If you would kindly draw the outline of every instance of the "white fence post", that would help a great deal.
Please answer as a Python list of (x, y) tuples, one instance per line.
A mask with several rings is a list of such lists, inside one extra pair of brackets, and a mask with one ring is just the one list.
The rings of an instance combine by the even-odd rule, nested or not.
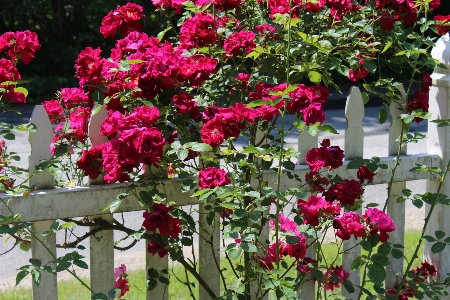
[[(429, 110), (432, 114), (434, 119), (450, 119), (450, 112), (449, 108), (450, 98), (450, 74), (449, 69), (445, 70), (437, 67), (431, 76), (433, 83), (429, 93)], [(437, 154), (441, 157), (441, 164), (440, 168), (444, 170), (450, 158), (450, 127), (438, 127), (436, 123), (428, 122), (428, 153)], [(438, 269), (438, 279), (441, 283), (450, 271), (450, 250), (448, 247), (441, 252), (436, 254), (431, 253), (431, 248), (433, 243), (425, 242), (424, 253), (425, 259), (433, 264)], [(426, 231), (427, 235), (435, 236), (435, 231), (444, 231), (447, 235), (450, 231), (450, 207), (438, 204), (434, 210)], [(437, 60), (448, 68), (450, 68), (450, 44), (449, 35), (442, 36), (431, 53), (433, 58)], [(436, 192), (439, 182), (438, 180), (427, 180), (427, 192)], [(447, 177), (442, 187), (441, 193), (450, 196), (450, 177)], [(429, 205), (426, 205), (426, 215), (429, 211)], [(440, 299), (450, 299), (450, 297), (443, 297)]]
[[(305, 158), (306, 154), (310, 149), (318, 146), (318, 136), (312, 136), (305, 130), (300, 132), (298, 139), (298, 152), (300, 152), (298, 159), (298, 164), (306, 164)], [(300, 299), (315, 299), (316, 293), (316, 282), (312, 274), (307, 274), (305, 281), (301, 287), (301, 289), (297, 291), (297, 297)], [(312, 244), (308, 247), (307, 250), (306, 257), (316, 259), (316, 252), (313, 244), (311, 243), (315, 240), (309, 237), (307, 240), (307, 244)]]
[[(31, 153), (29, 157), (29, 168), (30, 176), (35, 170), (35, 166), (39, 164), (43, 160), (51, 159), (52, 155), (50, 151), (50, 146), (53, 136), (53, 131), (51, 123), (45, 110), (42, 105), (38, 105), (34, 108), (30, 122), (36, 125), (37, 132), (29, 132), (29, 140), (31, 147)], [(56, 255), (56, 235), (52, 234), (44, 239), (42, 233), (49, 230), (51, 226), (56, 220), (45, 220), (33, 223), (31, 230), (33, 234), (31, 241), (32, 246), (31, 251), (31, 255), (33, 259), (39, 259), (43, 265), (53, 260)], [(57, 291), (57, 276), (45, 272), (41, 272), (41, 279), (39, 287), (33, 284), (33, 299), (38, 300), (55, 300), (58, 298)], [(32, 176), (29, 181), (29, 185), (37, 190), (54, 188), (54, 177), (50, 174), (48, 168)], [(48, 208), (36, 207), (36, 209), (50, 209)], [(54, 268), (56, 264), (49, 264)], [(41, 240), (42, 244), (37, 240)]]
[[(394, 182), (391, 187), (391, 191), (387, 207), (387, 213), (392, 219), (396, 225), (396, 231), (389, 233), (390, 239), (389, 241), (393, 244), (404, 244), (405, 224), (405, 202), (397, 203), (396, 199), (402, 195), (402, 190), (407, 188), (405, 180), (400, 182)], [(398, 88), (402, 94), (402, 99), (398, 103), (392, 102), (389, 108), (391, 119), (391, 124), (389, 130), (388, 153), (389, 156), (395, 156), (398, 154), (400, 143), (396, 140), (400, 137), (402, 129), (402, 121), (397, 118), (402, 112), (400, 105), (407, 103), (405, 90), (401, 84)], [(393, 288), (398, 283), (399, 279), (398, 275), (403, 273), (403, 259), (396, 259), (389, 255), (390, 265), (386, 267), (386, 280), (385, 284), (386, 288)], [(406, 145), (401, 148), (400, 153), (402, 155), (407, 155), (407, 147)], [(398, 249), (403, 252), (405, 249)]]
[[(108, 291), (114, 287), (114, 239), (112, 230), (104, 230), (94, 235), (89, 237), (90, 261), (90, 277), (91, 289), (96, 293), (101, 293), (108, 294)], [(100, 135), (100, 125), (108, 115), (105, 107), (102, 107), (96, 115), (91, 116), (89, 124), (88, 135), (90, 139), (92, 146), (97, 146), (108, 141), (107, 137)], [(112, 214), (101, 215), (92, 216), (88, 219), (92, 221), (100, 218), (112, 224), (113, 218)], [(94, 180), (89, 179), (89, 185), (104, 183), (102, 175)], [(92, 226), (88, 229), (93, 230), (97, 228), (97, 226)]]
[[(364, 102), (360, 91), (358, 87), (352, 87), (346, 101), (345, 115), (347, 122), (347, 128), (345, 132), (345, 142), (344, 147), (345, 159), (348, 160), (360, 158), (363, 158), (364, 138), (364, 131), (362, 125), (362, 121), (364, 117)], [(348, 280), (358, 287), (360, 284), (360, 270), (351, 270), (351, 264), (357, 257), (361, 255), (361, 247), (356, 245), (358, 244), (358, 240), (353, 237), (351, 239), (343, 242), (343, 248), (347, 253), (343, 254), (342, 263), (344, 270), (350, 273)], [(355, 292), (350, 293), (342, 286), (342, 295), (348, 299), (356, 299), (360, 289), (355, 288)], [(362, 207), (355, 212), (362, 215)]]

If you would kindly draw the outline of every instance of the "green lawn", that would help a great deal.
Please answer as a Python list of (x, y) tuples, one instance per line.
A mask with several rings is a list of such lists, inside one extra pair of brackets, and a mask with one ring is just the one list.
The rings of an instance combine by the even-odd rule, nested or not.
[[(87, 289), (83, 287), (76, 280), (66, 280), (58, 282), (58, 298), (64, 300), (84, 300), (89, 299), (89, 293)], [(145, 270), (136, 270), (128, 273), (130, 290), (123, 299), (131, 300), (134, 299), (139, 300), (145, 298)], [(185, 281), (185, 272), (180, 266), (176, 266), (170, 270), (172, 275), (169, 291), (169, 299), (189, 299), (189, 290), (187, 286), (177, 281), (174, 277), (177, 277)], [(16, 288), (0, 291), (0, 300), (28, 300), (32, 298), (30, 289), (20, 287)], [(405, 237), (405, 253), (408, 260), (412, 255), (416, 244), (420, 236), (420, 231), (408, 231)], [(334, 257), (336, 252), (334, 246), (325, 243), (323, 250), (326, 257)], [(231, 270), (225, 270), (225, 276), (231, 284), (234, 280), (233, 275)], [(198, 295), (198, 285), (193, 289), (196, 296)], [(416, 259), (414, 266), (420, 265), (420, 261)], [(421, 249), (419, 257), (422, 257), (423, 251)], [(342, 264), (339, 259), (336, 264)], [(224, 266), (226, 264), (224, 259)]]

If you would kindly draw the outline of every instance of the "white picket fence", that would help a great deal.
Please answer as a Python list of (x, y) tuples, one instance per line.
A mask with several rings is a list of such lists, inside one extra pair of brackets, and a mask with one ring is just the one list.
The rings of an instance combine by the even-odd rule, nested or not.
[[(30, 186), (35, 185), (38, 189), (27, 197), (1, 195), (3, 199), (10, 200), (9, 206), (15, 214), (20, 214), (22, 221), (33, 222), (32, 230), (38, 236), (49, 229), (51, 224), (58, 219), (88, 216), (92, 219), (99, 216), (108, 221), (112, 220), (112, 214), (102, 212), (109, 202), (126, 189), (125, 184), (102, 184), (73, 188), (53, 188), (53, 178), (49, 172), (42, 172), (30, 179)], [(428, 149), (426, 154), (407, 155), (407, 149), (403, 148), (388, 207), (388, 214), (393, 218), (398, 229), (389, 237), (392, 243), (403, 244), (405, 223), (405, 203), (396, 203), (395, 199), (401, 195), (402, 189), (406, 188), (406, 181), (422, 179), (427, 179), (427, 191), (435, 192), (440, 180), (427, 172), (409, 172), (416, 164), (443, 167), (450, 158), (450, 127), (438, 127), (436, 123), (430, 123), (428, 129)], [(90, 274), (92, 291), (105, 293), (113, 287), (114, 251), (113, 231), (102, 232), (102, 239), (90, 238)], [(363, 157), (364, 132), (362, 124), (365, 109), (359, 88), (353, 87), (348, 95), (345, 113), (347, 124), (344, 152), (346, 156), (345, 166), (349, 160)], [(31, 171), (40, 160), (50, 158), (49, 146), (52, 138), (52, 127), (42, 106), (36, 106), (30, 122), (36, 124), (38, 131), (29, 135), (29, 139), (32, 149), (29, 163)], [(432, 76), (433, 84), (430, 90), (430, 111), (435, 119), (449, 119), (450, 87), (450, 72), (446, 70), (436, 69)], [(220, 278), (214, 261), (219, 254), (220, 231), (216, 230), (213, 237), (215, 253), (211, 253), (211, 245), (199, 238), (199, 272), (214, 293), (219, 296), (220, 286)], [(390, 127), (388, 144), (390, 156), (380, 159), (392, 168), (399, 146), (397, 140), (401, 129), (401, 124), (397, 117), (400, 111), (393, 105), (390, 109), (392, 123)], [(50, 300), (57, 299), (57, 276), (42, 272), (40, 287), (33, 286), (33, 300)], [(294, 171), (302, 178), (309, 169), (305, 164), (304, 155), (309, 149), (319, 146), (317, 136), (313, 137), (303, 131), (298, 138), (299, 164)], [(180, 192), (181, 179), (168, 179), (164, 182), (168, 200), (176, 202), (178, 206), (198, 204), (189, 194)], [(438, 254), (431, 254), (431, 244), (425, 243), (425, 258), (437, 267), (442, 279), (450, 270), (450, 251), (446, 250)], [(450, 207), (439, 207), (435, 212), (429, 227), (429, 233), (434, 236), (434, 230), (450, 231), (450, 211)], [(432, 52), (434, 57), (450, 68), (450, 45), (447, 37), (443, 37)], [(98, 134), (99, 125), (106, 115), (103, 111), (93, 117), (90, 123), (89, 134), (94, 145), (101, 143), (106, 139)], [(392, 287), (397, 279), (394, 273), (403, 273), (403, 260), (391, 259), (391, 263), (387, 268), (387, 286)], [(55, 259), (39, 242), (32, 241), (32, 257), (45, 262)], [(162, 259), (146, 253), (146, 268), (152, 267), (160, 270), (168, 268), (168, 257)], [(142, 210), (141, 206), (133, 196), (129, 196), (122, 204), (116, 212), (125, 212)], [(168, 287), (159, 283), (156, 289), (147, 293), (147, 299), (168, 299)], [(300, 299), (315, 299), (315, 285), (312, 280), (306, 283), (299, 295)], [(360, 248), (356, 247), (343, 257), (344, 269), (350, 270), (350, 263), (360, 254)], [(392, 169), (378, 171), (373, 184), (388, 183)], [(56, 256), (56, 238), (54, 234), (44, 240), (45, 246)], [(335, 171), (341, 178), (356, 178), (355, 170), (348, 170), (344, 167)], [(284, 178), (281, 183), (283, 190), (299, 185), (297, 181)], [(203, 206), (200, 205), (200, 227), (207, 228)], [(355, 283), (359, 282), (361, 273), (357, 270), (351, 272), (350, 280)], [(276, 185), (276, 174), (266, 174), (269, 184)], [(445, 181), (442, 193), (450, 195), (450, 180)], [(199, 299), (211, 299), (205, 290), (201, 287)], [(9, 215), (7, 208), (0, 204), (0, 215)], [(349, 294), (343, 289), (343, 294), (349, 299), (354, 299), (356, 294)], [(355, 241), (347, 241), (343, 248), (350, 248)], [(307, 255), (314, 255), (312, 246)]]

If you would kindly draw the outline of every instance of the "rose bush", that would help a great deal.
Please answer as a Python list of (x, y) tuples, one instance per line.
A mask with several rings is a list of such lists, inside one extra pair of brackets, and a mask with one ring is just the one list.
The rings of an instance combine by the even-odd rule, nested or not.
[[(223, 295), (215, 295), (205, 282), (201, 283), (213, 299), (261, 299), (272, 290), (278, 296), (293, 299), (311, 274), (319, 282), (317, 295), (325, 297), (342, 283), (350, 294), (359, 291), (355, 297), (398, 299), (421, 295), (424, 291), (436, 298), (448, 292), (429, 286), (446, 286), (446, 282), (434, 282), (435, 268), (427, 263), (412, 272), (416, 274), (413, 280), (405, 280), (408, 272), (398, 277), (398, 285), (386, 290), (383, 284), (386, 274), (364, 276), (362, 282), (350, 282), (348, 271), (336, 265), (336, 258), (322, 256), (320, 237), (331, 231), (341, 240), (355, 239), (370, 253), (354, 262), (367, 273), (381, 262), (397, 246), (389, 244), (389, 234), (396, 230), (395, 224), (385, 211), (366, 205), (363, 215), (357, 212), (364, 204), (364, 187), (373, 181), (379, 168), (387, 168), (377, 157), (357, 164), (357, 179), (333, 177), (327, 172), (343, 167), (344, 151), (327, 139), (306, 153), (305, 160), (310, 169), (303, 180), (292, 175), (299, 153), (285, 145), (285, 134), (294, 131), (306, 131), (314, 136), (318, 130), (336, 132), (325, 121), (324, 105), (328, 99), (330, 86), (337, 88), (335, 77), (342, 76), (362, 83), (367, 92), (380, 96), (384, 100), (379, 122), (385, 122), (387, 108), (394, 101), (408, 118), (403, 118), (403, 135), (407, 134), (409, 123), (428, 119), (428, 90), (431, 84), (429, 75), (420, 73), (437, 65), (428, 53), (436, 40), (428, 35), (433, 30), (443, 34), (450, 30), (449, 16), (438, 16), (431, 22), (421, 15), (438, 8), (440, 0), (384, 0), (370, 1), (298, 0), (255, 1), (199, 0), (191, 1), (153, 1), (154, 5), (175, 24), (154, 38), (141, 31), (139, 20), (145, 17), (141, 6), (131, 3), (117, 7), (104, 17), (99, 31), (107, 39), (121, 34), (110, 53), (102, 57), (103, 50), (89, 47), (81, 51), (75, 63), (75, 76), (79, 81), (79, 87), (62, 88), (55, 97), (42, 103), (56, 129), (52, 149), (55, 159), (61, 164), (63, 156), (80, 155), (72, 171), (66, 168), (68, 175), (82, 175), (108, 182), (130, 182), (134, 188), (144, 184), (150, 189), (136, 194), (144, 209), (141, 236), (149, 239), (148, 252), (180, 262), (196, 276), (195, 264), (185, 261), (181, 248), (194, 244), (193, 235), (203, 233), (191, 216), (173, 205), (177, 202), (158, 190), (168, 172), (184, 180), (181, 192), (189, 192), (204, 205), (210, 227), (221, 214), (223, 237), (234, 239), (221, 250), (240, 285), (225, 285)], [(25, 101), (25, 90), (17, 86), (21, 78), (16, 66), (19, 60), (29, 63), (39, 48), (37, 37), (33, 32), (25, 31), (0, 35), (0, 49), (8, 56), (0, 60), (2, 103)], [(90, 148), (87, 133), (89, 118), (105, 107), (108, 115), (102, 123), (100, 132), (108, 141)], [(116, 273), (114, 287), (120, 290), (116, 296), (121, 297), (129, 290), (125, 266)], [(398, 103), (402, 96), (393, 72), (407, 75), (407, 93), (412, 95), (406, 104)], [(298, 180), (298, 187), (282, 191), (280, 181), (285, 177)], [(277, 184), (270, 186), (264, 178), (271, 172), (277, 173)], [(121, 195), (107, 207), (113, 212), (127, 196)], [(267, 223), (272, 230), (268, 240), (259, 238)], [(307, 258), (308, 247), (316, 247), (319, 255)], [(423, 90), (412, 93), (411, 86), (416, 81), (421, 83)], [(8, 176), (2, 181), (5, 191), (12, 189)], [(291, 268), (299, 270), (295, 278), (286, 276)], [(293, 124), (286, 124), (286, 114), (295, 116)], [(379, 246), (388, 251), (369, 256)], [(239, 146), (244, 136), (250, 141), (248, 146)], [(343, 254), (343, 243), (336, 244), (338, 254)], [(149, 280), (147, 289), (155, 288), (155, 280)], [(367, 289), (367, 280), (373, 284), (374, 292)], [(380, 67), (381, 63), (391, 70), (386, 74)], [(284, 215), (285, 208), (290, 208), (290, 214)], [(211, 242), (212, 236), (201, 237)]]

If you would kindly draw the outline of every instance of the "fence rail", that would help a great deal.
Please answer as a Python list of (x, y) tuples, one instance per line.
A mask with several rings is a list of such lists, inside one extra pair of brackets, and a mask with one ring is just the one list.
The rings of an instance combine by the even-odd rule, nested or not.
[[(28, 197), (3, 195), (0, 197), (9, 202), (10, 209), (21, 216), (22, 221), (33, 222), (32, 231), (39, 237), (57, 219), (88, 216), (92, 219), (98, 217), (111, 222), (112, 214), (102, 212), (108, 203), (127, 188), (125, 184), (99, 184), (98, 180), (96, 185), (72, 188), (54, 188), (54, 180), (49, 172), (42, 172), (31, 178), (30, 184), (39, 188)], [(406, 181), (422, 179), (427, 179), (427, 191), (434, 192), (438, 185), (438, 178), (427, 172), (409, 172), (416, 164), (443, 167), (450, 157), (450, 127), (439, 127), (434, 123), (429, 123), (428, 134), (428, 154), (407, 155), (407, 149), (403, 148), (393, 186), (391, 199), (398, 198), (406, 185)], [(90, 239), (90, 260), (91, 287), (94, 291), (106, 293), (113, 285), (114, 244), (112, 231), (102, 232), (102, 240)], [(362, 125), (364, 114), (363, 99), (358, 88), (352, 87), (347, 100), (345, 114), (347, 121), (344, 150), (347, 159), (363, 158), (364, 132)], [(50, 158), (49, 146), (52, 138), (52, 128), (44, 109), (37, 105), (30, 120), (38, 127), (37, 133), (30, 133), (29, 139), (32, 149), (29, 161), (30, 172), (40, 160)], [(434, 118), (449, 119), (450, 72), (437, 68), (432, 76), (433, 84), (430, 90), (430, 111)], [(217, 253), (203, 252), (205, 247), (199, 247), (199, 271), (214, 292), (218, 294), (220, 289), (219, 273), (211, 265)], [(391, 105), (390, 110), (392, 122), (389, 132), (388, 147), (390, 156), (381, 158), (382, 162), (392, 167), (398, 150), (401, 121), (397, 119), (399, 112), (397, 105)], [(390, 242), (402, 244), (404, 239), (405, 217), (405, 204), (389, 200), (388, 213), (393, 219), (397, 227), (397, 231), (391, 234)], [(169, 200), (174, 202), (179, 206), (198, 204), (190, 193), (180, 193), (181, 179), (165, 179), (165, 191)], [(40, 287), (33, 286), (33, 299), (57, 300), (57, 277), (43, 272)], [(294, 172), (302, 178), (309, 169), (305, 164), (304, 155), (310, 148), (318, 146), (318, 139), (302, 131), (298, 138), (299, 163)], [(53, 261), (56, 254), (56, 239), (54, 235), (46, 238), (43, 245), (33, 240), (32, 245), (32, 257), (45, 261)], [(438, 254), (431, 254), (429, 243), (425, 243), (425, 258), (437, 266), (441, 277), (450, 271), (450, 254), (448, 250)], [(436, 211), (428, 230), (433, 234), (435, 230), (450, 231), (450, 207), (440, 207)], [(433, 57), (450, 67), (450, 50), (447, 37), (443, 37), (433, 51)], [(89, 134), (94, 145), (104, 142), (104, 137), (99, 135), (99, 125), (105, 114), (104, 110), (93, 117), (90, 123)], [(392, 259), (387, 269), (387, 286), (392, 287), (397, 281), (396, 273), (403, 273), (403, 260)], [(163, 260), (146, 253), (146, 266), (161, 270), (168, 267), (167, 255)], [(131, 194), (121, 205), (117, 212), (137, 211), (143, 208)], [(155, 291), (147, 292), (147, 299), (168, 299), (168, 287), (160, 283)], [(354, 247), (343, 259), (344, 269), (348, 270), (351, 263), (360, 253), (360, 247)], [(298, 297), (305, 299), (313, 299), (315, 284), (311, 281), (305, 285)], [(393, 168), (384, 170), (380, 170), (373, 184), (388, 183)], [(343, 167), (334, 172), (342, 178), (356, 178), (356, 171)], [(282, 189), (298, 186), (297, 181), (286, 178), (282, 178)], [(276, 174), (268, 172), (266, 176), (269, 185), (276, 185)], [(351, 271), (350, 280), (356, 283), (360, 280), (359, 270)], [(450, 181), (446, 180), (442, 193), (450, 195)], [(10, 215), (8, 208), (0, 204), (0, 215)], [(344, 249), (350, 248), (356, 243), (353, 239), (344, 243)], [(210, 299), (205, 291), (200, 288), (200, 299)], [(349, 294), (343, 289), (343, 294), (349, 299), (355, 299), (355, 294)], [(220, 231), (214, 232), (214, 240), (219, 241)], [(308, 251), (308, 255), (314, 255), (312, 247)], [(346, 159), (344, 166), (350, 161)], [(264, 234), (268, 235), (268, 228)]]

